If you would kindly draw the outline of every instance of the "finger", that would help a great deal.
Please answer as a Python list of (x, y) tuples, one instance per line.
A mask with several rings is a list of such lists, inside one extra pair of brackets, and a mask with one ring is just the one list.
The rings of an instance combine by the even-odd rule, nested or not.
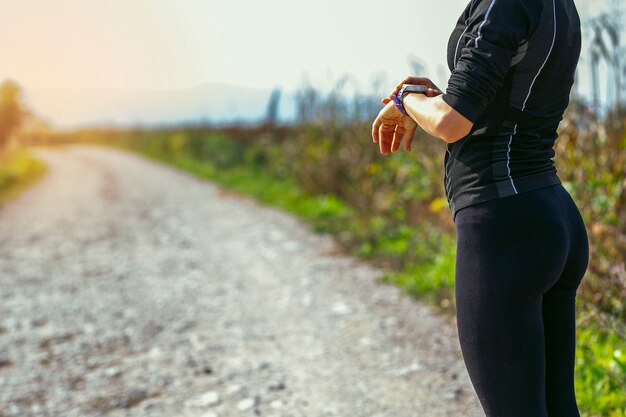
[(382, 100), (383, 104), (386, 104), (390, 102), (391, 101), (393, 100), (389, 98), (383, 98)]
[(396, 152), (399, 148), (401, 144), (403, 137), (404, 134), (406, 130), (405, 128), (401, 126), (397, 126), (394, 133), (391, 148), (391, 153)]
[(378, 139), (379, 137), (379, 149), (381, 154), (386, 154), (387, 152), (387, 147), (385, 142), (386, 140), (385, 133), (385, 129), (388, 129), (386, 125), (382, 124), (381, 124), (379, 128)]
[(415, 129), (405, 129), (403, 137), (404, 148), (407, 152), (411, 150), (411, 144), (413, 140)]
[(374, 143), (378, 143), (380, 139), (380, 129), (383, 124), (382, 110), (381, 110), (377, 116), (372, 126), (372, 138)]
[(428, 88), (426, 92), (426, 95), (429, 97), (434, 97), (443, 94), (443, 92), (436, 88)]
[(379, 130), (380, 126), (382, 123), (380, 119), (380, 117), (377, 117), (374, 122), (372, 126), (372, 138), (374, 143), (378, 143), (379, 139)]
[(379, 140), (380, 152), (383, 154), (388, 154), (390, 151), (392, 141), (395, 128), (395, 125), (389, 125), (381, 123), (379, 130)]

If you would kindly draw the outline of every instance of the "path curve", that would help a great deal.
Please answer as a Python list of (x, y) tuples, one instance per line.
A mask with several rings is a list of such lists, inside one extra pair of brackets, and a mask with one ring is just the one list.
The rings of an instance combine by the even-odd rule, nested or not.
[(101, 147), (77, 146), (62, 150), (38, 150), (38, 154), (50, 168), (46, 178), (0, 211), (0, 416), (99, 416), (228, 417), (251, 416), (286, 417), (483, 417), (463, 364), (455, 328), (424, 305), (402, 294), (398, 288), (375, 282), (382, 272), (356, 259), (338, 253), (331, 236), (316, 234), (294, 216), (226, 191), (211, 183), (133, 154)]

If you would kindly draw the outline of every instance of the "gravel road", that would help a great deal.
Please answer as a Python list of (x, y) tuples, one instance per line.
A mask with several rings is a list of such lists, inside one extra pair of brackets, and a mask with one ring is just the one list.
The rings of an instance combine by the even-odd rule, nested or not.
[(158, 416), (227, 417), (250, 416), (287, 417), (462, 417), (484, 416), (463, 365), (454, 325), (393, 286), (376, 282), (382, 272), (360, 260), (340, 254), (331, 236), (317, 234), (295, 217), (137, 155), (100, 147), (79, 146), (61, 150), (38, 150), (39, 156), (48, 164), (49, 172), (41, 182), (0, 210), (0, 417), (15, 416)]

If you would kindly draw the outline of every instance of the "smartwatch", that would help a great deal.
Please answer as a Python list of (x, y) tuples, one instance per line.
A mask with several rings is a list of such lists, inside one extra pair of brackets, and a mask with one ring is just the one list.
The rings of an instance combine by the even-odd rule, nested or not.
[(428, 88), (424, 85), (403, 84), (398, 92), (392, 96), (395, 105), (404, 115), (409, 116), (405, 109), (402, 101), (406, 95), (413, 92), (418, 93), (425, 94)]

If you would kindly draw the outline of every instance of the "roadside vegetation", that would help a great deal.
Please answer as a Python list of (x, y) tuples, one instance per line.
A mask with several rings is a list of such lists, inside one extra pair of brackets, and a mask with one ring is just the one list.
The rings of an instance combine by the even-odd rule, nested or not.
[(0, 153), (0, 206), (5, 202), (16, 196), (23, 190), (32, 184), (44, 174), (45, 170), (45, 165), (24, 149), (20, 149), (15, 151), (4, 151)]
[(0, 204), (15, 196), (22, 190), (36, 181), (45, 172), (45, 166), (28, 152), (21, 142), (21, 135), (33, 121), (32, 116), (23, 104), (21, 87), (11, 80), (6, 80), (0, 86)]

